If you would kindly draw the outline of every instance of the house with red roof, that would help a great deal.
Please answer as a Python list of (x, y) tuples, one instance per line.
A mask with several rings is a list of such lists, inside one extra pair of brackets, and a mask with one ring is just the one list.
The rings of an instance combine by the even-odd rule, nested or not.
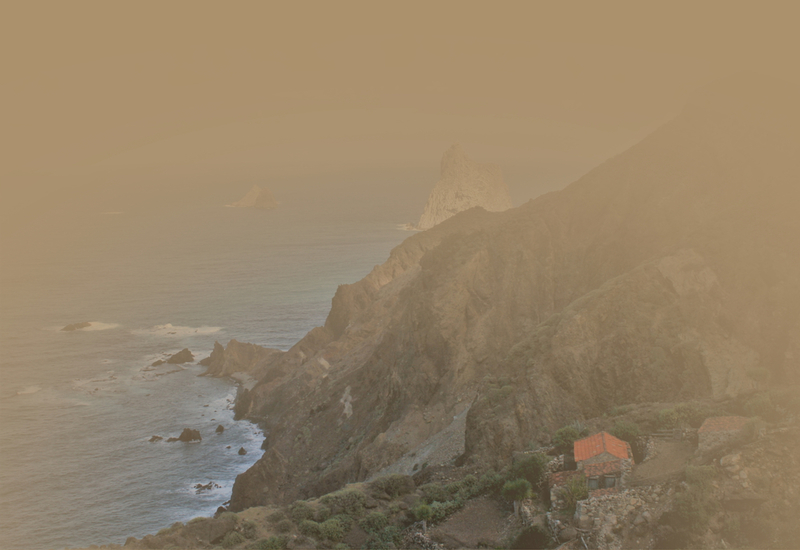
[(623, 486), (634, 462), (631, 448), (628, 443), (606, 432), (601, 432), (574, 442), (574, 456), (578, 471), (582, 471), (586, 477), (588, 486), (590, 492), (607, 489), (613, 489), (614, 491)]
[(550, 493), (551, 508), (557, 511), (566, 507), (565, 492), (569, 481), (579, 476), (585, 479), (591, 496), (597, 496), (614, 493), (625, 487), (627, 478), (634, 463), (631, 447), (628, 443), (606, 432), (601, 432), (591, 436), (575, 441), (573, 447), (573, 454), (577, 469), (551, 473), (548, 479)]
[(706, 451), (733, 441), (738, 438), (743, 437), (745, 428), (750, 420), (746, 417), (736, 416), (722, 416), (718, 417), (710, 417), (706, 419), (698, 430), (698, 449), (702, 452)]

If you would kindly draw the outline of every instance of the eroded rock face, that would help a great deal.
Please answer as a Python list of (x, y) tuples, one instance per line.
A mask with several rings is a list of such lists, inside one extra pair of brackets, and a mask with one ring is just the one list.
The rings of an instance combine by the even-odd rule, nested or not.
[(420, 230), (426, 230), (462, 211), (475, 207), (481, 207), (489, 211), (497, 212), (506, 210), (512, 207), (508, 188), (503, 179), (500, 167), (493, 164), (483, 164), (475, 162), (468, 158), (460, 146), (456, 143), (444, 153), (441, 163), (441, 175), (429, 197), (419, 223), (414, 228)]
[(771, 126), (740, 119), (738, 110), (724, 112), (694, 106), (628, 151), (603, 164), (567, 188), (503, 213), (470, 209), (406, 240), (362, 281), (338, 288), (327, 320), (287, 352), (274, 355), (260, 382), (237, 398), (236, 417), (250, 417), (266, 428), (265, 457), (235, 482), (231, 509), (324, 494), (348, 482), (366, 479), (432, 439), (471, 403), (464, 432), (467, 457), (496, 466), (506, 463), (512, 453), (573, 420), (598, 416), (612, 406), (646, 400), (675, 401), (699, 397), (728, 397), (752, 390), (760, 370), (786, 385), (800, 381), (796, 357), (800, 300), (800, 221), (795, 210), (800, 201), (799, 142), (771, 133)]
[(219, 342), (215, 342), (214, 349), (205, 362), (207, 369), (203, 375), (219, 377), (232, 376), (236, 373), (242, 373), (261, 380), (267, 373), (273, 361), (282, 355), (282, 351), (263, 347), (255, 344), (242, 343), (232, 339), (225, 348)]

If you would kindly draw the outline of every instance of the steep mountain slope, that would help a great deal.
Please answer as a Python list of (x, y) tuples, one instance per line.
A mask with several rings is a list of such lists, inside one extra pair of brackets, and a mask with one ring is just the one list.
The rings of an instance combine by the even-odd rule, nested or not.
[(468, 158), (460, 145), (454, 144), (444, 154), (441, 161), (440, 177), (430, 194), (419, 222), (413, 229), (424, 230), (429, 229), (460, 212), (479, 206), (489, 211), (497, 212), (506, 210), (512, 207), (508, 188), (503, 179), (500, 167), (496, 165), (477, 163)]
[(800, 147), (797, 119), (789, 119), (783, 92), (753, 101), (765, 92), (743, 93), (727, 84), (699, 95), (678, 117), (623, 154), (608, 161), (568, 187), (501, 214), (473, 208), (405, 241), (363, 281), (338, 288), (326, 325), (313, 330), (288, 353), (274, 354), (259, 383), (237, 399), (237, 416), (259, 420), (267, 432), (264, 457), (236, 480), (231, 509), (319, 494), (372, 475), (404, 456), (408, 457), (467, 410), (465, 459), (495, 464), (570, 420), (601, 414), (609, 406), (658, 398), (662, 401), (695, 396), (725, 397), (747, 392), (764, 383), (797, 383), (800, 373), (800, 224), (796, 209), (799, 203)]

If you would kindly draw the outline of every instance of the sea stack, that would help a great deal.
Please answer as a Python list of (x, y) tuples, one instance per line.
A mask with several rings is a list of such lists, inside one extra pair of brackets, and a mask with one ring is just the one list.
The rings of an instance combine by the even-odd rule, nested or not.
[(511, 201), (507, 185), (503, 180), (501, 168), (494, 164), (477, 163), (468, 158), (459, 144), (454, 144), (442, 156), (440, 178), (434, 187), (429, 197), (419, 223), (411, 228), (418, 230), (426, 230), (462, 211), (478, 206), (490, 211), (503, 211), (512, 207)]
[(278, 204), (271, 192), (268, 190), (260, 188), (258, 185), (254, 185), (242, 199), (227, 206), (232, 207), (249, 208), (253, 208), (269, 210), (276, 208)]

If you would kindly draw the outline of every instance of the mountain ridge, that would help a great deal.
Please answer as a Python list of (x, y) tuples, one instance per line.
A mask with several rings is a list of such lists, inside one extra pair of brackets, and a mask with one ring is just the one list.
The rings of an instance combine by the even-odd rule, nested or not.
[[(800, 226), (793, 212), (798, 196), (797, 143), (767, 127), (694, 105), (623, 154), (610, 159), (567, 187), (500, 214), (472, 208), (404, 241), (361, 282), (338, 287), (326, 325), (314, 329), (295, 346), (271, 361), (263, 380), (237, 397), (237, 417), (258, 419), (267, 433), (264, 456), (235, 482), (230, 509), (303, 498), (336, 489), (347, 482), (366, 479), (418, 449), (467, 410), (464, 460), (497, 465), (532, 441), (546, 441), (554, 429), (572, 420), (596, 415), (605, 408), (653, 398), (729, 397), (755, 390), (766, 379), (796, 385), (800, 371), (800, 250), (796, 239)], [(512, 389), (495, 396), (499, 379)]]

